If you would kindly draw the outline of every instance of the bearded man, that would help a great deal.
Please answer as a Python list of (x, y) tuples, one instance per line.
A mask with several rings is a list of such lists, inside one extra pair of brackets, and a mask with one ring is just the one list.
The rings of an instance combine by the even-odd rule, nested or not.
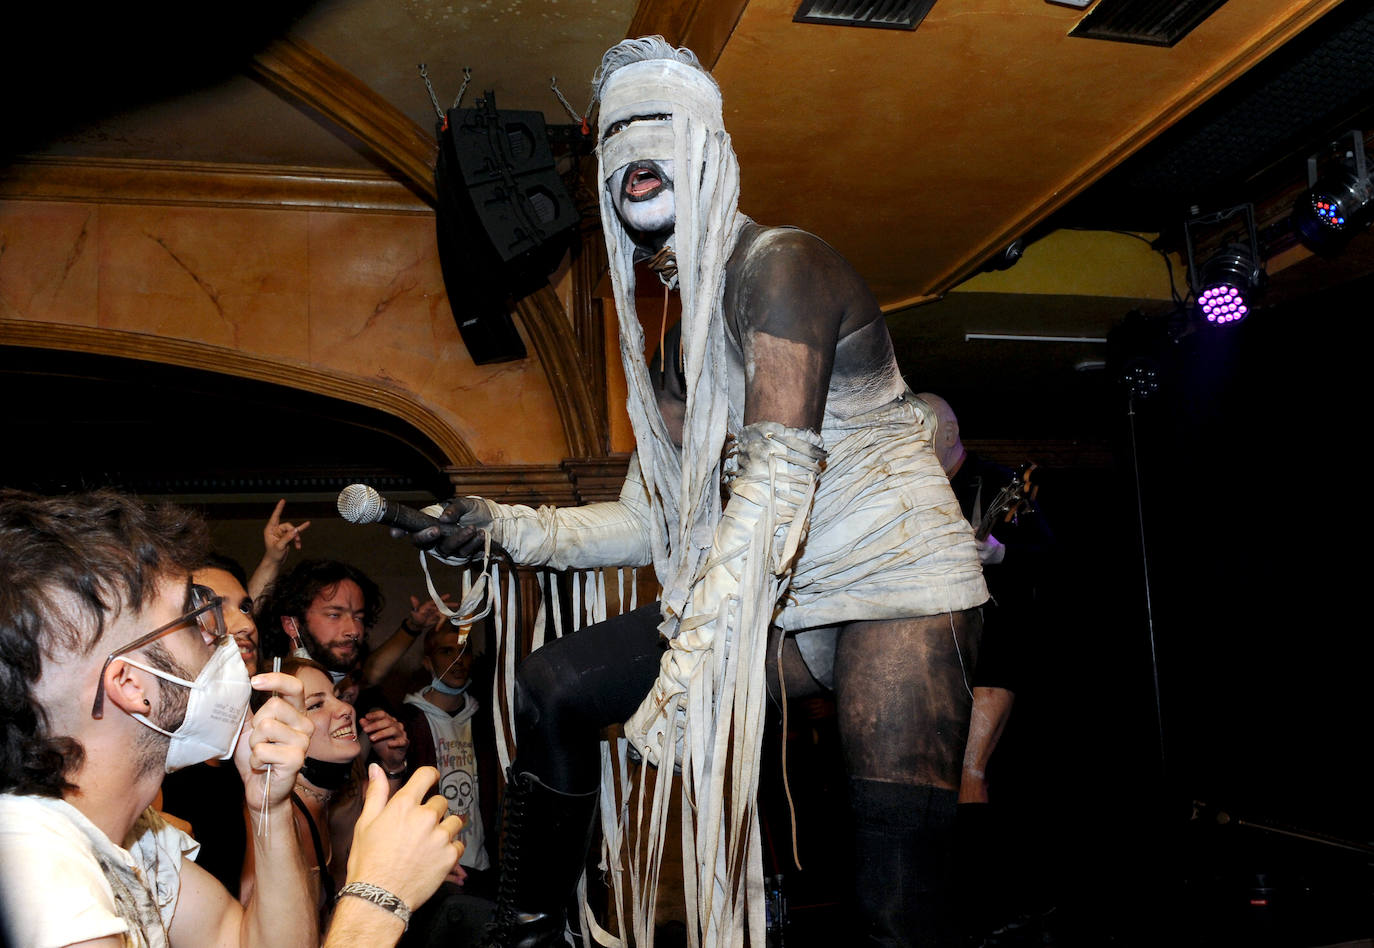
[[(654, 37), (622, 42), (607, 52), (597, 73), (601, 202), (637, 448), (619, 502), (535, 511), (470, 497), (450, 502), (438, 526), (412, 535), (413, 542), (458, 561), (475, 555), (487, 533), (518, 562), (560, 569), (654, 564), (662, 602), (556, 640), (523, 662), (516, 682), (517, 756), (510, 775), (497, 941), (509, 945), (554, 944), (562, 937), (564, 905), (581, 869), (600, 779), (599, 729), (619, 721), (646, 760), (659, 765), (657, 808), (664, 809), (673, 764), (683, 775), (686, 890), (699, 944), (734, 944), (763, 944), (760, 855), (755, 802), (769, 627), (784, 629), (783, 649), (804, 655), (814, 678), (835, 690), (856, 826), (856, 899), (869, 944), (948, 944), (954, 938), (942, 897), (970, 698), (967, 681), (978, 639), (972, 611), (987, 597), (970, 532), (929, 442), (930, 424), (898, 370), (880, 307), (854, 269), (822, 240), (794, 228), (761, 226), (737, 211), (738, 167), (722, 121), (720, 89), (691, 52)], [(636, 261), (646, 261), (682, 299), (682, 322), (667, 339), (665, 366), (648, 367), (633, 287)], [(652, 893), (634, 919), (641, 943), (652, 925)]]

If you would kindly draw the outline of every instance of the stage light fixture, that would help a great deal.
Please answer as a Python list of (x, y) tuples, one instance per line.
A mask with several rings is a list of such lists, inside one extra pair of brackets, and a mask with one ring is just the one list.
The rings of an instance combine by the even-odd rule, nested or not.
[(1242, 320), (1248, 315), (1253, 301), (1250, 297), (1257, 284), (1258, 267), (1247, 247), (1237, 244), (1226, 247), (1203, 264), (1197, 296), (1198, 307), (1206, 322), (1221, 325)]
[(1319, 179), (1318, 175), (1319, 155), (1315, 154), (1307, 159), (1308, 188), (1296, 201), (1293, 212), (1294, 225), (1303, 243), (1319, 253), (1329, 253), (1341, 249), (1352, 234), (1367, 222), (1374, 192), (1364, 145), (1364, 134), (1357, 129), (1347, 133), (1350, 140), (1347, 147), (1344, 137), (1333, 144), (1333, 148), (1344, 151), (1337, 165)]
[[(1263, 277), (1262, 264), (1252, 204), (1245, 204), (1212, 214), (1195, 214), (1185, 222), (1185, 242), (1187, 253), (1189, 283), (1194, 295), (1197, 312), (1203, 320), (1212, 325), (1229, 325), (1245, 319), (1254, 308), (1255, 297), (1260, 289)], [(1197, 226), (1219, 224), (1239, 215), (1244, 215), (1246, 228), (1243, 234), (1225, 244), (1205, 261), (1199, 270), (1195, 265), (1193, 231)]]

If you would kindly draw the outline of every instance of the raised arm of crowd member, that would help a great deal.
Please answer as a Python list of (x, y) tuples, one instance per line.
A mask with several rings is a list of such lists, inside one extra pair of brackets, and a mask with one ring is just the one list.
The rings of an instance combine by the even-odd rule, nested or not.
[(387, 779), (379, 766), (371, 765), (364, 806), (356, 825), (346, 879), (323, 948), (382, 948), (395, 944), (404, 932), (411, 912), (428, 899), (443, 881), (462, 853), (462, 844), (456, 841), (463, 824), (459, 817), (447, 814), (447, 802), (441, 794), (420, 802), (439, 776), (435, 768), (423, 767), (388, 800)]
[[(448, 621), (431, 599), (411, 595), (410, 600), (412, 608), (395, 632), (369, 655), (363, 664), (361, 687), (368, 688), (380, 685), (405, 653), (430, 630), (440, 628)], [(450, 605), (450, 594), (445, 593), (442, 598), (445, 603)]]
[(247, 592), (256, 601), (278, 576), (291, 547), (299, 551), (302, 547), (301, 534), (311, 525), (310, 520), (298, 525), (280, 520), (286, 501), (282, 498), (277, 503), (264, 528), (264, 555), (248, 583)]
[(173, 945), (310, 945), (318, 939), (315, 918), (298, 910), (310, 894), (301, 851), (296, 842), (289, 796), (313, 732), (313, 723), (304, 715), (301, 683), (290, 675), (267, 673), (252, 678), (253, 689), (275, 694), (252, 718), (252, 731), (240, 740), (233, 759), (245, 784), (245, 803), (250, 814), (266, 813), (261, 832), (253, 832), (251, 842), (256, 875), (253, 895), (241, 907), (211, 875), (193, 864), (183, 867), (179, 907), (169, 931)]

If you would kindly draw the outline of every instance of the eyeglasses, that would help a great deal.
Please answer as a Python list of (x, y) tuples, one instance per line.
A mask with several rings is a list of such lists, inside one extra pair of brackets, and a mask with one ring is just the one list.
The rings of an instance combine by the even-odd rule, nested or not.
[(222, 611), (223, 598), (214, 594), (212, 590), (202, 585), (192, 584), (190, 588), (191, 610), (171, 622), (159, 627), (110, 653), (102, 666), (92, 711), (92, 718), (102, 719), (105, 694), (105, 675), (110, 665), (115, 659), (145, 646), (169, 632), (185, 625), (194, 619), (209, 643), (214, 647), (219, 647), (228, 635)]

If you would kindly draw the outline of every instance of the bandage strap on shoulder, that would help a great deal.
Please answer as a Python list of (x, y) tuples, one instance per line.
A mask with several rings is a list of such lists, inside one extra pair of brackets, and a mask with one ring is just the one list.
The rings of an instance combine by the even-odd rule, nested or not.
[[(678, 631), (661, 661), (660, 675), (646, 700), (625, 726), (626, 736), (655, 764), (671, 723), (661, 712), (672, 696), (686, 692), (693, 677), (726, 625), (739, 646), (731, 649), (735, 655), (746, 650), (741, 638), (768, 633), (765, 629), (735, 629), (741, 597), (763, 597), (771, 600), (763, 611), (768, 615), (783, 589), (805, 535), (817, 479), (826, 455), (820, 435), (807, 430), (790, 428), (775, 422), (759, 422), (744, 428), (737, 439), (738, 463), (730, 498), (715, 532), (711, 552), (701, 576), (692, 586), (689, 611), (678, 623)], [(674, 728), (673, 744), (681, 738), (680, 728)], [(753, 562), (759, 556), (767, 559), (761, 564)]]
[(508, 505), (482, 498), (473, 498), (485, 506), (491, 519), (493, 540), (507, 551), (517, 563), (554, 569), (644, 566), (651, 562), (649, 531), (650, 506), (636, 455), (631, 458), (618, 501), (571, 507)]

